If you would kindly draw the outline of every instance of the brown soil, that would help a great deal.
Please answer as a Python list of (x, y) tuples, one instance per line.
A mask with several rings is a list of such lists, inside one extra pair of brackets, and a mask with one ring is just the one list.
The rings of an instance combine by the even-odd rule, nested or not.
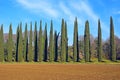
[(120, 80), (120, 65), (118, 64), (0, 64), (0, 80)]

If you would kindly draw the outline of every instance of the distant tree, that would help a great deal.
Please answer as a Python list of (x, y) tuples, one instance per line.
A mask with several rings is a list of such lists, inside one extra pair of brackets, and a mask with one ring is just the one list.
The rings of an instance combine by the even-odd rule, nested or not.
[(64, 62), (66, 61), (66, 41), (65, 28), (65, 24), (64, 19), (62, 19), (61, 32), (61, 61)]
[(102, 50), (103, 54), (103, 58), (110, 59), (110, 40), (108, 38), (106, 41), (102, 42), (103, 46), (102, 45), (103, 52)]
[(79, 45), (80, 57), (80, 59), (83, 59), (84, 49), (84, 35), (80, 35), (79, 38), (79, 43), (78, 41)]
[(1, 37), (0, 42), (0, 62), (4, 62), (4, 43), (3, 30), (3, 24), (1, 25), (0, 34), (0, 39)]
[(33, 51), (32, 47), (33, 49), (32, 44), (32, 21), (30, 24), (30, 30), (29, 41), (28, 54), (28, 61), (31, 62), (33, 61)]
[(47, 61), (48, 59), (48, 44), (47, 31), (47, 23), (45, 24), (44, 37), (44, 61)]
[(13, 52), (12, 53), (13, 48), (13, 44), (12, 33), (12, 24), (10, 24), (9, 31), (8, 44), (8, 62), (12, 62)]
[(89, 26), (89, 22), (87, 21), (86, 20), (85, 27), (84, 40), (84, 49), (85, 61), (88, 62), (90, 61), (90, 39)]
[(97, 53), (97, 48), (98, 42), (98, 38), (94, 38), (93, 35), (90, 34), (90, 46), (89, 44), (90, 48), (90, 59), (93, 58), (98, 58)]
[(116, 47), (115, 43), (114, 30), (114, 26), (112, 17), (110, 17), (110, 60), (115, 61), (116, 61)]
[(120, 60), (120, 38), (117, 36), (115, 36), (116, 46), (116, 54), (117, 60)]
[(39, 48), (38, 52), (39, 56), (38, 54), (39, 60), (39, 62), (41, 62), (43, 58), (43, 43), (42, 45), (43, 40), (42, 29), (42, 21), (40, 21), (40, 26), (39, 35), (39, 39), (38, 43), (39, 41), (38, 48)]
[(73, 46), (73, 60), (74, 62), (79, 61), (79, 52), (78, 39), (78, 25), (77, 18), (75, 18), (74, 27), (74, 33)]
[(97, 48), (98, 56), (98, 61), (101, 62), (102, 60), (102, 36), (101, 29), (100, 20), (98, 20), (98, 44)]
[(22, 34), (22, 23), (20, 23), (19, 36), (18, 49), (18, 62), (22, 62), (23, 60), (23, 47)]
[(34, 61), (37, 62), (38, 60), (38, 53), (37, 50), (38, 52), (38, 48), (37, 35), (37, 22), (35, 22), (35, 26), (34, 37)]
[(23, 54), (24, 60), (25, 61), (27, 61), (28, 55), (28, 37), (27, 32), (28, 34), (27, 28), (27, 24), (26, 22), (25, 26), (24, 39), (24, 47), (23, 48), (24, 52), (23, 50), (24, 56)]
[(53, 40), (53, 22), (51, 21), (50, 36), (49, 41), (49, 51), (50, 49), (49, 56), (49, 61), (52, 62), (54, 61), (54, 54), (53, 49), (54, 45), (53, 47), (54, 40), (53, 42), (54, 38)]

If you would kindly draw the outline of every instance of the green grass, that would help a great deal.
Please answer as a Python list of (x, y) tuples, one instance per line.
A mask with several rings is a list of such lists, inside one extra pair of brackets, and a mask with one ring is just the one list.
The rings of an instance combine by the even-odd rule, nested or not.
[(81, 62), (72, 62), (74, 61), (66, 62), (0, 62), (0, 64), (120, 64), (120, 60), (118, 60), (115, 62), (113, 62), (109, 60), (103, 59), (103, 61), (102, 62), (98, 62), (98, 59), (95, 58), (90, 61), (92, 62), (85, 62), (85, 60), (83, 59), (79, 61)]

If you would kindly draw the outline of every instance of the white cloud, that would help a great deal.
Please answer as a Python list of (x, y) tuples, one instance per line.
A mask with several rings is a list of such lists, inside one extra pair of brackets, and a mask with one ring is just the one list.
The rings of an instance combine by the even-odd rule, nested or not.
[(75, 3), (71, 3), (71, 4), (73, 7), (74, 8), (79, 12), (77, 13), (83, 13), (83, 15), (85, 15), (89, 17), (90, 18), (91, 18), (96, 22), (97, 21), (99, 17), (93, 12), (90, 6), (83, 1), (82, 1)]
[(116, 11), (118, 12), (114, 12), (114, 14), (120, 14), (120, 11)]
[[(72, 1), (71, 6), (79, 13), (77, 14), (82, 14), (81, 17), (84, 16), (83, 20), (85, 20), (85, 16), (88, 20), (89, 19), (91, 23), (89, 24), (93, 23), (92, 24), (91, 28), (92, 26), (92, 31), (98, 32), (97, 31), (97, 26), (99, 17), (92, 9), (91, 7), (87, 2), (83, 1), (78, 1), (80, 2), (74, 3)], [(109, 32), (109, 30), (105, 23), (101, 20), (101, 26), (103, 31), (108, 34)], [(94, 27), (95, 25), (96, 27)], [(87, 16), (88, 17), (86, 17), (86, 16)], [(83, 22), (83, 24), (84, 24), (84, 23)]]
[[(64, 1), (60, 0), (58, 0), (56, 4), (55, 5), (54, 0), (17, 0), (18, 3), (23, 7), (33, 12), (35, 12), (39, 14), (43, 14), (46, 18), (46, 16), (50, 18), (52, 17), (58, 19), (64, 18), (67, 21), (68, 25), (73, 27), (73, 24), (76, 16), (78, 19), (78, 23), (80, 26), (81, 31), (79, 32), (84, 33), (84, 28), (85, 22), (87, 19), (90, 20), (90, 24), (92, 24), (92, 26), (89, 26), (92, 28), (92, 32), (96, 34), (97, 30), (97, 27), (99, 16), (94, 12), (89, 4), (90, 3), (86, 1), (88, 0), (77, 0), (79, 1), (71, 0), (73, 1), (68, 0)], [(105, 23), (101, 20), (101, 25), (103, 32), (105, 32), (107, 35), (109, 32), (109, 30)], [(120, 14), (120, 10), (118, 13)]]
[(120, 11), (118, 11), (118, 14), (120, 14)]
[(44, 13), (50, 16), (51, 18), (51, 16), (56, 18), (57, 16), (58, 18), (58, 11), (57, 10), (53, 8), (52, 4), (49, 3), (44, 0), (45, 1), (41, 0), (36, 0), (38, 1), (32, 0), (17, 0), (17, 1), (21, 6), (22, 4), (22, 8), (23, 7), (30, 10), (31, 11), (33, 11), (39, 13), (43, 12)]
[(67, 6), (66, 7), (64, 3), (60, 2), (60, 4), (59, 5), (61, 10), (66, 17), (67, 15), (67, 19), (68, 19), (70, 23), (73, 22), (74, 18), (75, 20), (75, 16)]
[[(81, 24), (82, 24), (82, 21), (79, 17), (78, 19), (78, 15), (73, 12), (69, 7), (64, 4), (65, 3), (60, 2), (59, 5), (59, 6), (61, 10), (68, 20), (69, 24), (70, 25), (74, 23), (75, 17), (77, 17), (78, 23)], [(61, 15), (62, 15), (62, 14), (61, 13)]]
[(70, 16), (74, 16), (73, 15), (69, 8), (64, 5), (64, 3), (60, 2), (60, 4), (59, 4), (62, 11), (66, 14)]

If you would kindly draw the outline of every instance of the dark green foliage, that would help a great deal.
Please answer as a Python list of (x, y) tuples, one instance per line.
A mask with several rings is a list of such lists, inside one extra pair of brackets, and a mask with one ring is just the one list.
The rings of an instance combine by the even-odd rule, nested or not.
[(27, 24), (26, 22), (25, 26), (24, 39), (24, 43), (23, 52), (24, 54), (23, 55), (24, 61), (27, 61), (28, 55), (28, 39), (27, 32), (28, 34), (27, 28)]
[(62, 19), (61, 32), (61, 62), (65, 62), (66, 60), (66, 41), (65, 28), (65, 24), (64, 19)]
[(22, 23), (20, 23), (19, 35), (18, 46), (18, 62), (22, 62), (24, 60), (23, 57), (23, 43), (22, 39), (23, 41), (22, 36)]
[[(79, 45), (80, 53), (82, 53), (83, 55), (84, 49), (84, 39), (80, 39), (79, 41)], [(83, 38), (84, 38), (84, 37), (83, 36)]]
[(38, 43), (39, 41), (38, 48), (39, 48), (38, 53), (39, 62), (41, 62), (43, 58), (43, 49), (42, 45), (43, 47), (42, 42), (43, 38), (42, 31), (42, 21), (40, 21), (40, 26), (39, 35), (39, 39)]
[(68, 42), (67, 29), (67, 23), (65, 21), (65, 32), (66, 44), (66, 61), (68, 62), (69, 61), (68, 48)]
[(31, 62), (33, 61), (33, 55), (32, 42), (32, 21), (30, 24), (30, 30), (29, 41), (28, 54), (28, 61)]
[(0, 34), (0, 62), (4, 62), (4, 43), (3, 30), (3, 25), (1, 25)]
[(78, 39), (78, 25), (77, 18), (75, 18), (74, 27), (74, 33), (73, 46), (73, 61), (76, 62), (77, 61), (78, 63), (79, 59), (79, 52)]
[(101, 62), (102, 60), (102, 36), (101, 29), (100, 20), (98, 20), (98, 42), (97, 49), (98, 57), (98, 61)]
[(51, 21), (50, 36), (49, 41), (49, 51), (50, 49), (49, 56), (49, 61), (52, 62), (54, 61), (54, 57), (53, 46), (54, 48), (53, 43), (54, 43), (53, 38), (53, 22)]
[(58, 40), (59, 34), (57, 34), (56, 30), (54, 33), (54, 56), (55, 54), (54, 61), (56, 61), (57, 63), (58, 59)]
[(89, 22), (87, 21), (86, 20), (85, 27), (84, 40), (84, 51), (85, 61), (88, 62), (90, 61), (90, 39), (89, 26)]
[[(16, 62), (23, 62), (23, 61), (27, 62), (32, 62), (32, 61), (36, 62), (40, 61), (39, 62), (45, 61), (46, 63), (49, 59), (49, 62), (53, 62), (53, 61), (57, 62), (59, 61), (64, 62), (68, 62), (72, 60), (75, 62), (79, 62), (79, 60), (83, 58), (84, 55), (85, 61), (86, 62), (90, 62), (91, 60), (91, 58), (98, 58), (98, 61), (101, 62), (103, 57), (111, 60), (112, 61), (116, 61), (116, 56), (118, 60), (119, 58), (119, 44), (117, 43), (120, 43), (118, 38), (114, 35), (114, 26), (112, 17), (110, 17), (110, 41), (109, 43), (109, 39), (105, 42), (103, 43), (102, 40), (102, 36), (100, 20), (98, 20), (98, 38), (93, 39), (95, 38), (91, 36), (90, 37), (89, 23), (87, 20), (85, 23), (85, 27), (84, 36), (79, 36), (79, 42), (78, 39), (78, 25), (77, 18), (75, 18), (74, 25), (73, 44), (73, 46), (68, 46), (68, 40), (67, 27), (67, 23), (62, 18), (61, 29), (61, 34), (59, 37), (59, 33), (53, 31), (53, 22), (51, 21), (49, 37), (49, 41), (48, 40), (47, 31), (47, 22), (45, 25), (44, 33), (42, 30), (42, 21), (40, 21), (39, 35), (38, 37), (37, 26), (37, 22), (35, 22), (34, 31), (33, 33), (32, 28), (32, 21), (30, 24), (30, 31), (27, 30), (27, 22), (25, 25), (25, 30), (23, 34), (22, 31), (22, 23), (19, 24), (17, 29), (16, 36), (14, 35), (12, 33), (12, 24), (10, 24), (9, 29), (8, 41), (7, 39), (6, 41), (6, 34), (5, 36), (5, 40), (4, 42), (3, 25), (1, 25), (0, 30), (0, 62), (9, 61), (7, 62), (12, 62), (16, 57)], [(14, 41), (14, 38), (16, 37), (16, 41)], [(79, 48), (80, 50), (80, 55), (79, 52)], [(48, 46), (48, 41), (49, 43), (49, 45)], [(102, 43), (103, 44), (103, 48), (102, 45)], [(4, 43), (5, 41), (5, 45)], [(16, 49), (15, 47), (16, 45)], [(106, 54), (103, 54), (104, 53)]]
[(114, 26), (112, 17), (110, 17), (110, 60), (115, 61), (116, 61), (116, 47), (115, 43), (114, 30)]
[(47, 31), (47, 23), (45, 24), (44, 37), (44, 61), (47, 61), (48, 59), (48, 44)]
[(18, 63), (18, 49), (19, 37), (19, 26), (18, 24), (16, 35), (17, 36), (16, 39), (16, 60)]
[(9, 31), (8, 44), (8, 62), (12, 62), (12, 58), (13, 54), (12, 52), (13, 48), (13, 44), (12, 33), (12, 24), (10, 24)]
[(34, 61), (37, 62), (38, 60), (38, 53), (37, 50), (38, 52), (38, 48), (37, 35), (37, 22), (35, 22), (35, 26), (34, 37)]
[(89, 37), (89, 62), (91, 62), (92, 52), (92, 45)]

